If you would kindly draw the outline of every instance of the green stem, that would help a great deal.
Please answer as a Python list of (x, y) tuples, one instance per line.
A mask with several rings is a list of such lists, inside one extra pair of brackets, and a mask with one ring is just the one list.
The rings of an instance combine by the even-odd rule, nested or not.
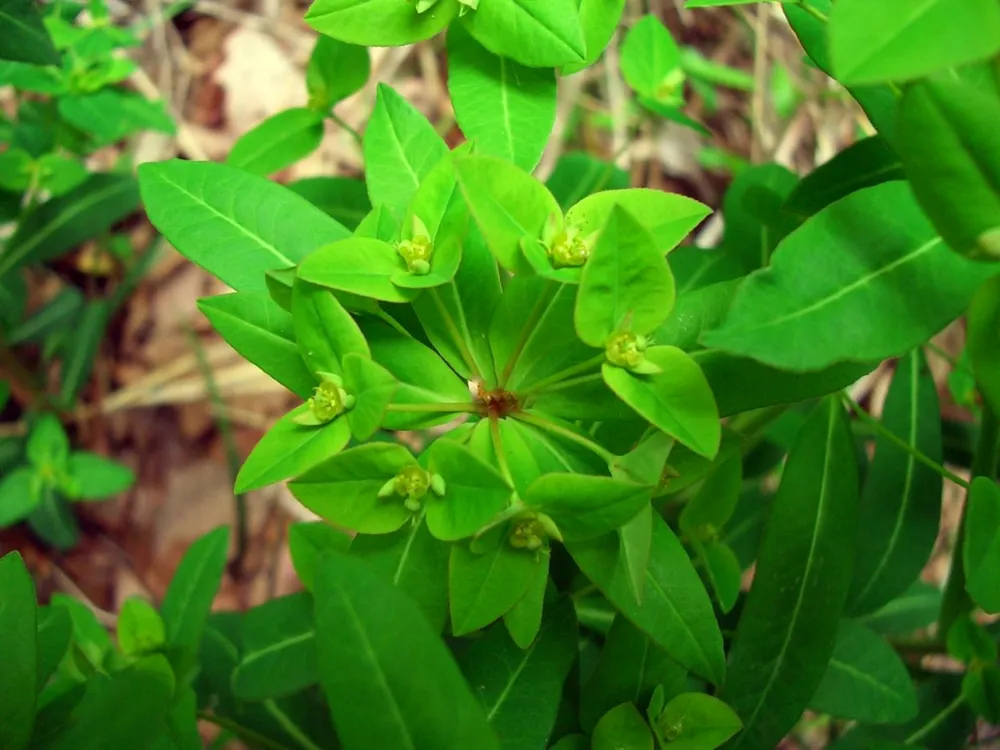
[(440, 412), (475, 413), (479, 411), (479, 407), (476, 403), (450, 402), (444, 402), (440, 403), (414, 404), (391, 404), (387, 407), (387, 411), (392, 412)]
[(338, 115), (331, 109), (328, 115), (330, 119), (352, 136), (357, 143), (359, 148), (363, 148), (363, 140), (361, 134)]
[(230, 732), (253, 745), (272, 750), (290, 750), (285, 746), (267, 737), (230, 719), (204, 711), (198, 711), (197, 717)]
[(613, 463), (617, 457), (612, 453), (596, 443), (570, 429), (549, 420), (527, 412), (523, 411), (514, 413), (513, 417), (518, 420), (537, 427), (553, 434), (558, 435), (587, 449), (596, 454), (609, 464)]
[(522, 397), (527, 397), (538, 393), (547, 389), (552, 390), (552, 386), (559, 384), (568, 379), (581, 374), (593, 369), (595, 366), (599, 366), (605, 361), (606, 355), (602, 353), (582, 363), (572, 366), (554, 374), (536, 383), (529, 389), (522, 394)]
[[(939, 635), (946, 637), (949, 629), (956, 619), (973, 610), (974, 605), (966, 590), (966, 579), (964, 567), (963, 552), (965, 537), (965, 513), (968, 506), (968, 500), (962, 510), (952, 556), (951, 566), (945, 587), (939, 621)], [(983, 476), (992, 479), (996, 477), (1000, 447), (1000, 422), (989, 404), (984, 402), (978, 442), (971, 466), (972, 478)]]
[(527, 343), (530, 339), (540, 318), (551, 303), (551, 299), (559, 288), (551, 280), (547, 280), (541, 294), (521, 331), (519, 339), (505, 365), (498, 383), (499, 388), (505, 387)]
[[(585, 383), (602, 379), (602, 374), (597, 372), (564, 380), (549, 386), (545, 389), (545, 393), (551, 393), (559, 390), (576, 386)], [(523, 395), (526, 397), (538, 393), (534, 389)]]
[(872, 417), (846, 394), (841, 392), (841, 397), (844, 402), (853, 412), (856, 416), (870, 426), (878, 434), (884, 437), (911, 456), (916, 460), (937, 473), (944, 478), (962, 487), (967, 489), (969, 485), (967, 481), (927, 456), (918, 449), (883, 426), (880, 421)]
[(962, 367), (958, 360), (949, 354), (940, 347), (936, 345), (933, 342), (929, 341), (924, 344), (924, 347), (951, 365), (952, 368), (956, 370), (960, 370), (971, 375), (971, 371)]
[(502, 475), (507, 481), (512, 489), (515, 485), (514, 480), (503, 448), (502, 439), (499, 429), (499, 419), (492, 417), (489, 419), (490, 425), (490, 430), (493, 444), (496, 455), (499, 468)]
[(376, 316), (399, 333), (408, 338), (412, 338), (412, 335), (397, 321), (393, 317), (387, 313), (379, 305)]
[(814, 7), (809, 4), (808, 0), (798, 0), (798, 4), (800, 8), (814, 17), (823, 23), (827, 23), (828, 19), (826, 15)]
[(288, 735), (292, 737), (303, 750), (321, 750), (282, 710), (278, 707), (274, 700), (269, 699), (263, 702), (264, 707), (285, 731)]
[(918, 729), (905, 739), (904, 744), (909, 745), (914, 745), (918, 743), (929, 735), (941, 725), (946, 719), (963, 705), (965, 701), (964, 696), (960, 693), (955, 699), (934, 716), (924, 725)]
[(461, 334), (453, 318), (441, 299), (437, 288), (433, 287), (427, 290), (446, 325), (453, 340), (470, 371), (473, 378), (481, 380), (482, 378), (470, 349)]

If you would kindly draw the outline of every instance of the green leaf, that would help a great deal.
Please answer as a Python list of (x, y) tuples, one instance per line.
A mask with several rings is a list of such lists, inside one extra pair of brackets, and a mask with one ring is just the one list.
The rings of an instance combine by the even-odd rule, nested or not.
[(310, 108), (298, 107), (281, 111), (267, 118), (238, 138), (226, 159), (226, 163), (255, 175), (267, 176), (286, 168), (306, 157), (319, 147), (324, 131), (322, 113)]
[(847, 84), (861, 84), (914, 79), (935, 71), (990, 57), (1000, 49), (1000, 8), (991, 0), (967, 0), (958, 4), (945, 0), (930, 0), (914, 4), (906, 0), (847, 0), (835, 3), (829, 17), (830, 47), (837, 79)]
[(977, 715), (992, 723), (1000, 721), (1000, 669), (992, 665), (980, 669), (970, 670), (965, 675), (962, 682), (962, 692), (970, 707), (975, 711)]
[[(0, 85), (7, 85), (12, 86), (22, 91), (54, 95), (66, 94), (67, 90), (67, 80), (62, 70), (54, 66), (44, 66), (32, 65), (20, 62), (8, 62), (0, 60)], [(0, 24), (4, 23), (0, 18)]]
[(685, 196), (644, 188), (633, 188), (616, 190), (606, 190), (582, 199), (566, 212), (566, 223), (580, 226), (584, 233), (601, 230), (617, 207), (624, 209), (653, 235), (657, 249), (662, 253), (668, 253), (674, 248), (711, 212), (710, 208), (699, 202)]
[(306, 71), (306, 83), (310, 106), (321, 112), (327, 111), (330, 107), (360, 90), (368, 79), (371, 67), (369, 52), (364, 46), (348, 44), (326, 36), (319, 36), (311, 54)]
[(245, 461), (235, 480), (235, 493), (241, 494), (300, 475), (328, 457), (338, 453), (347, 445), (351, 437), (347, 419), (342, 415), (327, 423), (319, 426), (304, 426), (295, 421), (296, 417), (310, 413), (309, 404), (302, 404), (280, 418), (258, 442)]
[(358, 446), (328, 458), (316, 464), (288, 485), (289, 489), (301, 503), (327, 521), (366, 534), (382, 534), (394, 532), (412, 518), (413, 512), (404, 506), (402, 496), (393, 494), (388, 497), (380, 497), (379, 493), (385, 484), (407, 466), (414, 466), (416, 462), (407, 449), (400, 445), (379, 442)]
[(640, 335), (652, 333), (667, 317), (674, 302), (674, 282), (669, 268), (657, 248), (652, 235), (624, 208), (616, 206), (612, 211), (593, 248), (592, 254), (583, 269), (576, 301), (574, 320), (577, 335), (586, 343), (596, 347), (604, 347), (614, 335), (625, 331)]
[(100, 298), (85, 303), (75, 327), (74, 335), (59, 342), (63, 365), (60, 375), (59, 401), (62, 406), (72, 405), (88, 380), (98, 354), (112, 310), (112, 298)]
[(351, 546), (351, 555), (365, 561), (375, 573), (399, 589), (415, 602), (436, 633), (441, 633), (447, 617), (448, 601), (447, 585), (449, 546), (438, 541), (430, 535), (422, 516), (391, 534), (357, 536)]
[(990, 613), (1000, 612), (1000, 554), (1000, 489), (989, 477), (975, 477), (968, 492), (968, 507), (964, 520), (965, 540), (962, 550), (964, 566), (966, 571), (966, 589), (975, 603)]
[(526, 650), (530, 648), (538, 635), (541, 626), (545, 602), (545, 597), (549, 581), (549, 557), (545, 556), (535, 573), (531, 584), (522, 599), (503, 615), (504, 625), (510, 637), (519, 648)]
[(446, 647), (427, 623), (416, 604), (369, 569), (364, 563), (345, 556), (330, 554), (317, 570), (315, 606), (318, 658), (321, 682), (328, 701), (337, 735), (345, 750), (404, 747), (497, 749), (498, 745), (482, 712)]
[(429, 450), (428, 469), (445, 480), (446, 489), (443, 497), (430, 497), (426, 505), (426, 520), (430, 534), (443, 541), (455, 541), (469, 537), (485, 525), (496, 515), (507, 508), (511, 497), (512, 489), (496, 469), (475, 457), (468, 449), (451, 441), (437, 440)]
[(0, 643), (0, 660), (4, 665), (0, 673), (0, 726), (4, 727), (4, 750), (21, 750), (29, 746), (36, 710), (36, 687), (38, 675), (37, 638), (37, 612), (34, 584), (18, 552), (12, 552), (0, 558), (0, 630), (5, 634)]
[(58, 98), (58, 112), (65, 121), (86, 133), (93, 135), (99, 143), (109, 144), (144, 130), (149, 130), (172, 135), (176, 134), (176, 124), (168, 113), (164, 102), (146, 99), (143, 95), (117, 87), (109, 87), (91, 93), (71, 94)]
[(72, 722), (48, 747), (54, 750), (96, 750), (113, 747), (123, 750), (143, 750), (150, 747), (159, 731), (172, 699), (175, 685), (173, 673), (165, 657), (161, 655), (145, 657), (126, 668), (106, 676), (97, 674), (88, 681), (86, 692), (78, 705), (73, 709)]
[(629, 583), (637, 603), (642, 603), (643, 596), (652, 540), (652, 522), (653, 514), (652, 507), (648, 505), (633, 518), (618, 529), (621, 547), (621, 552)]
[(865, 626), (849, 620), (842, 620), (833, 654), (819, 687), (809, 703), (810, 708), (819, 712), (864, 722), (897, 724), (909, 721), (917, 715), (917, 695), (905, 665), (892, 647)]
[(691, 544), (698, 550), (699, 560), (703, 563), (708, 580), (720, 609), (724, 613), (730, 612), (736, 604), (741, 588), (743, 568), (736, 554), (729, 546), (722, 542), (710, 542), (703, 545), (700, 541), (696, 541)]
[(126, 491), (135, 483), (135, 475), (131, 469), (108, 458), (90, 452), (80, 451), (71, 454), (68, 459), (67, 470), (75, 484), (73, 492), (66, 493), (74, 500), (87, 500), (104, 499)]
[(585, 69), (597, 61), (611, 41), (621, 19), (625, 4), (625, 0), (580, 0), (579, 5), (580, 22), (583, 30), (586, 53), (585, 59), (580, 62), (567, 64), (562, 67), (561, 74), (567, 76)]
[(196, 651), (213, 601), (221, 582), (228, 553), (229, 531), (228, 527), (219, 527), (196, 540), (188, 549), (175, 572), (161, 604), (160, 611), (166, 628), (167, 640), (172, 646)]
[(350, 236), (348, 230), (304, 199), (279, 185), (227, 165), (202, 162), (172, 160), (140, 166), (139, 173), (141, 192), (150, 220), (179, 252), (238, 291), (267, 292), (265, 272), (294, 266), (319, 246)]
[(58, 418), (54, 414), (46, 413), (40, 416), (32, 426), (26, 445), (26, 456), (33, 465), (39, 468), (50, 467), (64, 467), (70, 454), (70, 447), (68, 437)]
[(668, 30), (654, 14), (644, 16), (629, 29), (622, 44), (620, 64), (623, 76), (628, 84), (636, 93), (658, 100), (683, 102), (683, 88), (684, 76), (680, 66), (680, 49)]
[(969, 617), (963, 616), (955, 620), (948, 630), (946, 641), (948, 655), (964, 664), (974, 667), (978, 664), (991, 663), (997, 660), (998, 648), (989, 631)]
[(242, 657), (232, 677), (233, 693), (243, 700), (260, 701), (294, 693), (320, 681), (317, 664), (316, 635), (313, 618), (313, 598), (307, 593), (297, 593), (273, 599), (247, 611), (242, 621)]
[[(856, 615), (872, 612), (904, 592), (919, 576), (935, 547), (941, 515), (942, 480), (940, 474), (918, 462), (913, 456), (885, 438), (878, 436), (875, 457), (867, 476), (861, 500), (859, 544), (847, 610)], [(942, 442), (937, 388), (924, 356), (918, 347), (899, 361), (882, 413), (882, 426), (936, 463), (942, 461)]]
[[(629, 186), (629, 175), (612, 163), (599, 160), (584, 152), (577, 151), (564, 154), (558, 160), (552, 173), (546, 182), (547, 187), (563, 209), (567, 209), (586, 197), (604, 189), (613, 190), (621, 190)], [(590, 5), (600, 7), (603, 0), (584, 0), (583, 7)]]
[(624, 703), (606, 712), (594, 728), (590, 750), (654, 750), (654, 737), (649, 727), (635, 706), (630, 703)]
[(711, 459), (717, 453), (722, 435), (714, 398), (703, 373), (694, 360), (678, 348), (662, 346), (649, 348), (645, 353), (646, 359), (662, 370), (654, 375), (640, 375), (608, 363), (602, 364), (602, 373), (605, 383), (627, 404), (657, 427), (701, 455)]
[(401, 46), (428, 39), (444, 29), (457, 13), (460, 6), (456, 0), (439, 0), (430, 11), (418, 15), (412, 5), (395, 0), (318, 0), (309, 7), (305, 17), (310, 26), (321, 33), (351, 44), (366, 46)]
[(712, 750), (721, 746), (742, 729), (742, 722), (733, 710), (717, 698), (701, 693), (685, 693), (675, 697), (669, 701), (654, 725), (654, 731), (674, 750)]
[(720, 697), (742, 717), (746, 729), (736, 740), (733, 748), (772, 748), (794, 726), (820, 683), (834, 648), (838, 623), (848, 591), (857, 536), (858, 484), (855, 450), (843, 410), (837, 398), (828, 398), (817, 407), (799, 432), (784, 469), (780, 487), (773, 502), (759, 551), (755, 579), (742, 613), (730, 655), (729, 673)]
[[(908, 88), (900, 104), (898, 148), (901, 159), (918, 201), (943, 238), (954, 250), (974, 258), (994, 260), (1000, 257), (1000, 222), (997, 218), (1000, 200), (1000, 150), (989, 136), (991, 125), (1000, 114), (1000, 104), (993, 90), (987, 93), (961, 80), (932, 80), (919, 82)], [(1000, 26), (1000, 12), (993, 10)]]
[(521, 649), (511, 639), (502, 624), (497, 623), (472, 645), (460, 662), (466, 679), (472, 685), (501, 747), (513, 750), (543, 746), (552, 732), (565, 681), (577, 654), (577, 635), (576, 620), (571, 600), (564, 598), (547, 608), (537, 639), (526, 649)]
[(61, 156), (57, 154), (48, 154), (43, 156), (38, 160), (39, 176), (39, 187), (50, 192), (54, 196), (63, 195), (81, 184), (88, 178), (89, 174), (86, 168), (77, 158)]
[(650, 487), (609, 478), (572, 474), (553, 473), (544, 475), (530, 485), (524, 499), (525, 503), (550, 516), (556, 523), (563, 538), (569, 541), (584, 541), (601, 536), (617, 529), (633, 519), (648, 503), (651, 492)]
[(299, 278), (311, 283), (387, 302), (407, 302), (415, 296), (415, 291), (401, 288), (392, 282), (393, 276), (405, 271), (405, 264), (392, 245), (383, 241), (356, 236), (321, 247), (306, 258), (299, 267)]
[(311, 372), (343, 373), (342, 359), (351, 353), (370, 359), (371, 353), (358, 324), (329, 290), (305, 282), (298, 278), (293, 282), (292, 305), (292, 316), (296, 342), (303, 359)]
[(301, 398), (307, 398), (316, 386), (316, 378), (304, 363), (295, 339), (292, 316), (279, 307), (267, 294), (259, 292), (239, 292), (198, 300), (198, 308), (209, 320), (217, 332), (241, 355)]
[(680, 542), (662, 519), (654, 516), (651, 544), (642, 600), (638, 600), (621, 551), (618, 534), (611, 534), (586, 543), (569, 542), (567, 548), (582, 571), (623, 615), (644, 632), (673, 659), (691, 671), (715, 684), (721, 684), (726, 671), (721, 636), (708, 595)]
[(502, 158), (527, 171), (533, 170), (541, 157), (555, 120), (556, 106), (556, 79), (552, 69), (527, 67), (489, 52), (456, 23), (449, 31), (447, 44), (449, 65), (448, 86), (458, 124), (467, 140), (475, 140), (477, 153)]
[(726, 221), (721, 250), (739, 262), (742, 273), (765, 266), (779, 243), (801, 220), (784, 208), (785, 201), (799, 182), (797, 175), (779, 164), (763, 164), (749, 167), (737, 174), (724, 196), (723, 211)]
[(70, 646), (73, 626), (69, 612), (65, 607), (51, 606), (38, 607), (37, 649), (38, 661), (36, 686), (36, 693), (41, 693), (63, 660)]
[(117, 623), (117, 636), (119, 647), (125, 656), (136, 656), (155, 651), (166, 645), (167, 639), (164, 621), (157, 610), (149, 603), (143, 599), (134, 596), (126, 599), (121, 608)]
[(821, 165), (795, 185), (785, 202), (785, 208), (804, 217), (811, 216), (831, 204), (855, 191), (890, 181), (904, 179), (903, 167), (900, 163), (900, 158), (883, 137), (873, 136), (856, 142)]
[[(828, 23), (815, 15), (795, 4), (787, 3), (783, 7), (786, 18), (812, 62), (827, 75), (835, 77), (829, 46)], [(847, 86), (850, 94), (855, 98), (879, 133), (891, 144), (895, 144), (898, 88), (888, 85)], [(811, 9), (828, 18), (832, 10), (833, 0), (810, 0)]]
[[(857, 191), (810, 218), (780, 244), (769, 267), (753, 273), (741, 287), (724, 325), (703, 335), (702, 343), (788, 370), (816, 370), (841, 360), (867, 361), (904, 353), (940, 330), (964, 310), (977, 284), (997, 271), (991, 266), (973, 263), (955, 255), (933, 232), (904, 182), (892, 182)], [(878, 326), (846, 324), (851, 320), (868, 320), (876, 318), (884, 322)], [(920, 305), (913, 305), (912, 289), (922, 288)]]
[(707, 478), (697, 492), (683, 507), (679, 520), (680, 529), (688, 535), (699, 536), (704, 535), (711, 536), (728, 522), (736, 508), (742, 487), (742, 464), (741, 455), (737, 453), (721, 463)]
[(537, 554), (514, 548), (508, 541), (506, 527), (496, 527), (472, 543), (464, 542), (452, 545), (449, 566), (449, 593), (452, 630), (457, 637), (485, 627), (504, 614), (520, 601), (533, 581), (540, 562)]
[(375, 434), (383, 423), (386, 412), (397, 388), (397, 381), (385, 368), (365, 356), (354, 353), (348, 353), (343, 360), (345, 384), (349, 393), (356, 398), (356, 403), (347, 413), (347, 420), (353, 436), (356, 440), (367, 440)]
[(304, 198), (352, 232), (372, 209), (365, 183), (361, 180), (341, 177), (313, 177), (297, 180), (287, 184), (287, 188)]
[(591, 732), (602, 715), (621, 703), (630, 702), (636, 705), (647, 705), (654, 689), (661, 685), (668, 699), (682, 690), (687, 676), (686, 670), (670, 658), (665, 651), (622, 616), (616, 616), (605, 641), (598, 664), (584, 685), (581, 693), (580, 718), (582, 728)]
[[(374, 110), (364, 135), (364, 155), (366, 167), (366, 180), (372, 205), (383, 204), (401, 214), (409, 205), (422, 181), (439, 161), (448, 154), (447, 146), (425, 117), (392, 88), (379, 83)], [(376, 12), (372, 8), (366, 12)]]
[(37, 65), (59, 65), (61, 58), (44, 26), (36, 5), (32, 0), (3, 0), (0, 4), (0, 60), (12, 60)]
[(973, 297), (966, 316), (966, 351), (975, 379), (975, 384), (988, 404), (996, 411), (1000, 410), (1000, 356), (998, 348), (1000, 332), (1000, 277), (994, 277), (980, 286)]
[(497, 55), (510, 58), (526, 66), (538, 68), (557, 67), (582, 61), (587, 51), (580, 22), (576, 0), (502, 0), (498, 2), (482, 3), (474, 13), (467, 14), (463, 20), (470, 33), (485, 47)]
[(67, 551), (77, 544), (80, 534), (78, 524), (67, 500), (51, 486), (43, 486), (41, 490), (40, 501), (27, 517), (28, 526), (48, 544), (61, 551)]
[(11, 526), (28, 517), (42, 503), (42, 495), (38, 488), (37, 470), (33, 467), (23, 466), (6, 473), (0, 480), (0, 528), (5, 528)]
[(38, 263), (56, 258), (87, 240), (102, 234), (114, 224), (135, 211), (139, 203), (139, 192), (133, 176), (108, 173), (93, 175), (85, 182), (71, 192), (45, 202), (33, 210), (19, 223), (16, 231), (7, 242), (0, 260), (0, 277), (28, 263)]
[(540, 237), (544, 226), (551, 216), (558, 216), (561, 212), (555, 198), (540, 181), (511, 163), (491, 156), (465, 156), (454, 160), (459, 183), (470, 210), (490, 250), (505, 269), (515, 271), (525, 266), (520, 247), (522, 238), (536, 239)]
[(942, 592), (938, 587), (918, 580), (900, 596), (885, 605), (877, 611), (855, 620), (859, 623), (881, 634), (889, 635), (908, 634), (928, 626), (936, 620), (941, 608)]
[(288, 545), (294, 568), (304, 588), (308, 591), (312, 591), (313, 587), (314, 574), (320, 554), (329, 550), (346, 553), (351, 546), (352, 538), (348, 535), (321, 521), (301, 522), (292, 524), (288, 531)]

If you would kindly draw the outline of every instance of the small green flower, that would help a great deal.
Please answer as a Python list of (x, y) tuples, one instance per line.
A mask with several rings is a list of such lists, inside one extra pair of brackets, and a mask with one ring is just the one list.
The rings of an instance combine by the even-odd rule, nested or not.
[(647, 360), (645, 354), (650, 342), (645, 336), (641, 336), (628, 332), (623, 332), (614, 335), (608, 341), (606, 347), (606, 359), (610, 364), (642, 374), (655, 374), (661, 371), (659, 367)]
[(354, 406), (355, 402), (355, 397), (345, 391), (342, 378), (334, 374), (320, 372), (316, 374), (320, 380), (319, 385), (315, 388), (313, 397), (308, 400), (309, 411), (295, 417), (294, 421), (298, 424), (309, 426), (316, 426), (328, 423)]
[(430, 270), (430, 261), (433, 251), (433, 242), (426, 227), (418, 217), (413, 216), (413, 233), (411, 239), (396, 243), (396, 251), (405, 262), (410, 273), (417, 275), (426, 275)]
[(590, 257), (596, 237), (596, 233), (584, 237), (581, 228), (573, 224), (560, 228), (561, 221), (560, 217), (553, 215), (548, 220), (543, 232), (542, 243), (554, 268), (579, 267), (583, 266)]
[(553, 538), (561, 541), (561, 535), (553, 520), (543, 513), (526, 512), (514, 519), (508, 539), (510, 544), (517, 549), (525, 549), (529, 551), (535, 551), (540, 550), (548, 539)]
[(379, 498), (388, 498), (394, 495), (405, 497), (404, 506), (413, 513), (419, 512), (421, 505), (420, 500), (430, 491), (436, 496), (441, 497), (445, 494), (446, 488), (445, 481), (441, 476), (427, 471), (416, 465), (410, 465), (401, 470), (396, 476), (390, 479), (383, 485), (378, 494)]

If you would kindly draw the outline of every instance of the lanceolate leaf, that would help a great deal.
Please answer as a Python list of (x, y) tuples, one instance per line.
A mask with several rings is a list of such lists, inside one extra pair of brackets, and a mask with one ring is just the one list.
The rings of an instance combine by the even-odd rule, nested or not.
[(471, 37), (461, 24), (451, 26), (448, 37), (448, 54), (449, 66), (448, 85), (459, 126), (468, 140), (475, 140), (478, 153), (503, 158), (526, 170), (534, 170), (546, 144), (555, 119), (556, 105), (556, 80), (553, 70), (542, 68), (530, 68), (489, 52)]
[[(424, 178), (430, 171), (448, 152), (447, 146), (424, 116), (417, 111), (397, 91), (380, 83), (373, 113), (364, 136), (364, 153), (366, 165), (366, 179), (372, 205), (384, 204), (400, 214), (406, 209)], [(367, 13), (378, 12), (373, 8), (366, 8)]]
[(831, 397), (819, 405), (802, 428), (789, 455), (779, 490), (773, 503), (759, 551), (755, 580), (742, 613), (731, 651), (729, 673), (720, 698), (734, 708), (744, 722), (745, 729), (734, 741), (734, 748), (771, 750), (796, 723), (822, 678), (834, 647), (838, 623), (848, 590), (857, 537), (858, 481), (854, 447), (840, 401)]
[(905, 0), (848, 0), (834, 4), (829, 19), (831, 51), (837, 78), (848, 85), (906, 80), (919, 77), (934, 71), (989, 57), (1000, 48), (1000, 8), (990, 0), (967, 0), (957, 4), (944, 0), (928, 0), (914, 4)]
[(319, 145), (323, 136), (323, 115), (316, 110), (299, 107), (284, 110), (268, 118), (241, 136), (233, 146), (226, 160), (228, 164), (256, 175), (267, 176), (287, 167), (312, 153)]
[(342, 555), (331, 556), (317, 569), (315, 602), (317, 641), (321, 681), (339, 738), (345, 750), (365, 750), (369, 748), (478, 748), (494, 750), (499, 747), (482, 711), (448, 651), (411, 600), (372, 572), (364, 563)]
[(174, 574), (160, 609), (166, 628), (168, 641), (173, 646), (196, 650), (213, 601), (221, 581), (228, 551), (229, 531), (227, 527), (221, 527), (196, 540), (188, 550)]
[(38, 658), (36, 654), (37, 630), (37, 611), (34, 586), (19, 554), (13, 551), (0, 559), (0, 623), (4, 636), (0, 641), (0, 658), (4, 666), (0, 673), (0, 727), (4, 728), (4, 749), (21, 750), (29, 745), (36, 711), (36, 689)]
[(1000, 546), (1000, 491), (995, 482), (986, 477), (976, 477), (968, 493), (968, 506), (964, 523), (965, 529), (965, 542), (962, 549), (963, 561), (966, 572), (966, 589), (975, 603), (990, 613), (1000, 612)]
[(312, 372), (343, 373), (343, 358), (351, 353), (370, 359), (371, 355), (367, 343), (356, 322), (329, 290), (297, 279), (293, 282), (292, 314), (295, 337), (300, 353)]
[(60, 61), (60, 56), (44, 26), (36, 5), (30, 0), (3, 0), (0, 5), (0, 60), (9, 60), (38, 65), (57, 65)]
[[(749, 357), (779, 368), (798, 371), (815, 370), (841, 360), (871, 360), (903, 353), (940, 330), (964, 309), (978, 284), (998, 270), (992, 266), (973, 263), (955, 255), (936, 235), (922, 214), (905, 182), (892, 182), (861, 190), (828, 206), (787, 237), (776, 249), (772, 265), (751, 275), (741, 287), (724, 325), (702, 336), (704, 344)], [(879, 326), (849, 322), (880, 320)], [(916, 289), (921, 303), (914, 304)]]
[(588, 542), (567, 544), (567, 548), (584, 573), (619, 610), (626, 617), (644, 632), (673, 659), (693, 672), (717, 684), (721, 683), (725, 673), (725, 662), (721, 636), (708, 595), (682, 546), (665, 522), (654, 516), (652, 542), (641, 604), (637, 598), (627, 569), (620, 557), (619, 540), (616, 533)]
[(139, 203), (139, 192), (133, 176), (108, 173), (92, 175), (85, 183), (68, 193), (43, 203), (18, 223), (17, 231), (7, 242), (0, 259), (0, 277), (23, 264), (51, 260), (87, 240), (100, 235), (136, 209)]
[(349, 236), (345, 228), (306, 200), (277, 184), (227, 165), (203, 162), (172, 160), (140, 166), (140, 188), (150, 219), (178, 251), (238, 291), (266, 291), (265, 271), (292, 267), (318, 247)]
[(461, 661), (464, 674), (482, 704), (491, 727), (500, 741), (500, 747), (512, 750), (543, 746), (549, 737), (556, 719), (564, 682), (577, 654), (576, 620), (572, 603), (567, 597), (547, 607), (538, 637), (525, 649), (518, 647), (510, 638), (503, 624), (497, 623), (473, 646)]
[(1000, 413), (1000, 277), (994, 277), (979, 287), (972, 300), (967, 315), (966, 348), (975, 378), (975, 384), (986, 401), (994, 411)]
[(365, 3), (354, 0), (321, 0), (312, 4), (306, 14), (306, 21), (319, 32), (351, 44), (366, 46), (396, 46), (410, 44), (430, 38), (446, 27), (460, 7), (457, 0), (440, 0), (433, 7), (421, 14), (416, 13), (413, 5), (395, 0), (371, 0)]
[(905, 665), (892, 647), (865, 626), (850, 620), (842, 620), (835, 647), (824, 677), (808, 706), (814, 710), (841, 718), (874, 723), (904, 723), (916, 716), (918, 707), (916, 692)]
[(232, 677), (234, 693), (241, 699), (258, 701), (293, 693), (317, 682), (319, 677), (316, 661), (315, 633), (312, 597), (304, 592), (273, 599), (246, 612), (242, 625), (242, 658)]
[(476, 11), (465, 16), (464, 20), (469, 31), (478, 41), (495, 54), (511, 58), (527, 66), (539, 68), (553, 67), (582, 61), (586, 54), (586, 48), (578, 12), (578, 3), (574, 0), (498, 0), (500, 2), (482, 3)]
[[(848, 607), (853, 614), (869, 614), (901, 594), (920, 575), (935, 545), (940, 521), (942, 484), (941, 476), (887, 439), (879, 437), (873, 462), (867, 477), (861, 502), (859, 543)], [(882, 425), (933, 461), (941, 461), (941, 429), (936, 385), (921, 350), (916, 349), (900, 360), (883, 410)]]
[[(1000, 257), (1000, 148), (991, 136), (992, 126), (1000, 115), (1000, 103), (991, 91), (987, 93), (968, 83), (950, 79), (921, 81), (909, 87), (900, 104), (898, 150), (918, 201), (944, 239), (955, 251), (977, 258), (995, 260)], [(992, 3), (997, 22), (1000, 28), (1000, 12)]]
[(198, 307), (204, 313), (218, 333), (241, 355), (301, 398), (309, 397), (316, 385), (317, 379), (306, 366), (294, 337), (292, 316), (280, 308), (265, 292), (239, 292), (199, 300)]

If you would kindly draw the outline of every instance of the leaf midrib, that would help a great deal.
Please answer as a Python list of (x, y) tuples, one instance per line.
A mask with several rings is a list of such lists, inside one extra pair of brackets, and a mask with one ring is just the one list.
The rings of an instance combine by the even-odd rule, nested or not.
[(870, 49), (868, 53), (855, 58), (854, 65), (837, 72), (846, 79), (859, 70), (863, 70), (868, 63), (875, 57), (886, 50), (893, 43), (913, 24), (917, 21), (930, 9), (937, 4), (939, 0), (927, 0), (924, 4), (916, 8), (911, 8), (912, 14), (900, 25), (896, 29), (895, 35), (882, 39), (880, 44)]
[(289, 637), (258, 650), (252, 652), (243, 659), (238, 666), (242, 669), (255, 662), (274, 652), (286, 649), (315, 638), (315, 630), (311, 630)]
[(213, 539), (213, 544), (205, 548), (201, 556), (195, 569), (195, 574), (189, 578), (190, 584), (184, 588), (185, 595), (181, 601), (181, 605), (178, 611), (180, 615), (171, 623), (172, 634), (170, 640), (174, 642), (180, 634), (195, 591), (203, 573), (208, 564), (210, 556), (212, 558), (216, 546)]

